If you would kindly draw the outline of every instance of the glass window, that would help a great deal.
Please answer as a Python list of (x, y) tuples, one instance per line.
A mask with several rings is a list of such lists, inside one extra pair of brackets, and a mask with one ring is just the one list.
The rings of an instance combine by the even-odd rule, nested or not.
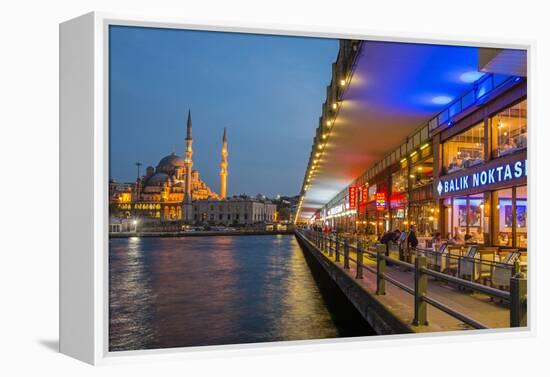
[(407, 175), (407, 171), (402, 169), (392, 175), (392, 193), (400, 192), (404, 192), (407, 191), (408, 183)]
[(473, 242), (483, 244), (484, 240), (484, 210), (483, 212), (484, 204), (484, 194), (478, 194), (469, 196), (468, 221), (468, 229), (465, 235), (465, 242)]
[(497, 114), (491, 118), (491, 123), (494, 128), (494, 134), (496, 138), (494, 153), (495, 157), (506, 155), (527, 147), (527, 99)]
[(512, 221), (512, 206), (513, 194), (512, 189), (496, 190), (497, 202), (497, 215), (498, 219), (497, 230), (496, 244), (502, 246), (513, 246), (512, 230), (513, 226)]
[(417, 234), (418, 238), (430, 238), (437, 232), (438, 224), (437, 220), (438, 216), (438, 210), (435, 206), (435, 202), (426, 202), (426, 203), (415, 205), (411, 205), (410, 210), (409, 216), (411, 225), (416, 225)]
[(486, 227), (484, 223), (487, 220), (484, 215), (484, 193), (479, 194), (453, 198), (447, 198), (444, 203), (445, 205), (445, 211), (446, 228), (448, 231), (447, 238), (452, 239), (457, 243), (462, 244), (467, 243), (484, 243), (484, 230)]
[(485, 138), (484, 125), (483, 123), (479, 123), (466, 131), (447, 140), (443, 145), (443, 159), (444, 169), (446, 173), (452, 173), (459, 170), (477, 165), (484, 161), (484, 150)]
[(528, 228), (527, 219), (527, 186), (516, 187), (516, 247), (527, 248), (527, 226)]
[(433, 157), (423, 161), (412, 166), (411, 165), (411, 169), (409, 178), (412, 189), (420, 187), (430, 183), (433, 181)]
[[(496, 224), (496, 244), (503, 246), (527, 248), (527, 186), (519, 187), (495, 191), (497, 198), (497, 212), (498, 220)], [(515, 207), (514, 204), (514, 189), (515, 191)], [(515, 225), (514, 222), (514, 209), (515, 211)], [(515, 243), (514, 240), (514, 231), (515, 233)]]

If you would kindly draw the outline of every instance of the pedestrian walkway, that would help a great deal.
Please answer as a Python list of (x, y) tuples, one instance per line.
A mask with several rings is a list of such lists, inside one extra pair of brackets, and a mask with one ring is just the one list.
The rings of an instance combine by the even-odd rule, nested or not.
[[(508, 303), (492, 298), (485, 294), (472, 292), (466, 289), (461, 289), (452, 284), (428, 277), (428, 286), (427, 295), (458, 312), (463, 314), (483, 324), (488, 328), (510, 328), (510, 312)], [(386, 295), (376, 295), (376, 274), (363, 267), (363, 279), (354, 279), (360, 286), (372, 295), (398, 318), (405, 323), (410, 324), (411, 330), (415, 332), (433, 332), (472, 329), (470, 326), (450, 315), (430, 305), (427, 306), (428, 326), (413, 326), (414, 308), (414, 296), (389, 282), (386, 282)], [(351, 277), (356, 278), (356, 264), (357, 256), (354, 248), (350, 248), (350, 258), (349, 269), (344, 269), (344, 258), (340, 254), (340, 261), (336, 262), (335, 253), (321, 252), (309, 239), (305, 241), (314, 247), (317, 252), (337, 266), (344, 273)], [(414, 291), (414, 270), (388, 263), (385, 274), (403, 284)], [(363, 265), (376, 269), (376, 260), (364, 253)]]

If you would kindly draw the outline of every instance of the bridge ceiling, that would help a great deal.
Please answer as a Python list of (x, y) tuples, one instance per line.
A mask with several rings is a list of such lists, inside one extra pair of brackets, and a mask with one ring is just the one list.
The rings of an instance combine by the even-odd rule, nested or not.
[(406, 137), (446, 107), (451, 101), (470, 88), (474, 82), (484, 74), (478, 71), (478, 48), (470, 47), (365, 41), (361, 46), (354, 71), (349, 86), (345, 92), (321, 157), (319, 167), (306, 192), (301, 217), (308, 218), (370, 167), (404, 142)]

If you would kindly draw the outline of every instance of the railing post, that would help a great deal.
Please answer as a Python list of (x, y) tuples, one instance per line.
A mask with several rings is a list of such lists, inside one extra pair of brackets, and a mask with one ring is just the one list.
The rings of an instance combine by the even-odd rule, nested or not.
[(385, 295), (385, 281), (383, 277), (385, 272), (386, 266), (385, 254), (386, 252), (386, 245), (382, 244), (376, 244), (377, 258), (377, 286), (376, 295)]
[(356, 256), (356, 279), (362, 279), (363, 277), (363, 256), (364, 242), (358, 239), (357, 241)]
[(335, 262), (339, 262), (340, 260), (340, 251), (339, 253), (340, 246), (340, 242), (338, 238), (338, 235), (336, 235), (335, 255)]
[(510, 327), (523, 327), (527, 326), (527, 306), (526, 302), (527, 298), (527, 280), (525, 274), (519, 270), (510, 280)]
[(413, 325), (418, 326), (428, 325), (427, 318), (427, 305), (423, 298), (427, 292), (427, 283), (428, 285), (427, 275), (422, 272), (422, 269), (427, 266), (426, 256), (418, 256), (415, 260), (415, 269), (414, 274), (415, 280), (414, 303), (414, 316)]
[(349, 238), (347, 237), (345, 237), (344, 242), (344, 269), (349, 269)]
[(333, 246), (334, 242), (334, 241), (332, 237), (329, 237), (329, 241), (328, 252), (329, 257), (332, 257), (333, 251), (333, 249), (332, 249), (334, 245)]

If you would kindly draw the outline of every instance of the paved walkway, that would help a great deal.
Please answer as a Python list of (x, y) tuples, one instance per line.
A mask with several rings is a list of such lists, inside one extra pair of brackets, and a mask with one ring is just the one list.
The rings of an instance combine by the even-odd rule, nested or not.
[[(427, 295), (432, 298), (461, 313), (466, 315), (490, 328), (509, 328), (510, 314), (507, 303), (501, 303), (497, 298), (493, 301), (485, 294), (475, 293), (465, 290), (461, 290), (455, 286), (429, 277)], [(414, 316), (414, 299), (412, 295), (386, 280), (386, 294), (375, 297), (402, 321), (411, 324)], [(470, 326), (442, 311), (428, 304), (427, 317), (429, 324), (425, 326), (411, 326), (414, 332), (423, 332), (448, 331), (471, 329)], [(386, 270), (387, 275), (414, 290), (414, 271), (394, 265), (387, 265)], [(363, 279), (356, 280), (364, 289), (373, 294), (376, 292), (376, 275), (366, 269), (363, 269)], [(335, 264), (345, 273), (355, 278), (356, 274), (356, 262), (350, 261), (350, 270), (343, 269), (343, 255), (341, 254), (339, 264), (335, 260), (335, 256), (330, 257), (327, 253), (321, 253)], [(376, 260), (365, 253), (363, 264), (376, 269)], [(356, 254), (354, 250), (350, 248), (350, 258), (356, 260)], [(343, 254), (343, 246), (339, 251)]]

